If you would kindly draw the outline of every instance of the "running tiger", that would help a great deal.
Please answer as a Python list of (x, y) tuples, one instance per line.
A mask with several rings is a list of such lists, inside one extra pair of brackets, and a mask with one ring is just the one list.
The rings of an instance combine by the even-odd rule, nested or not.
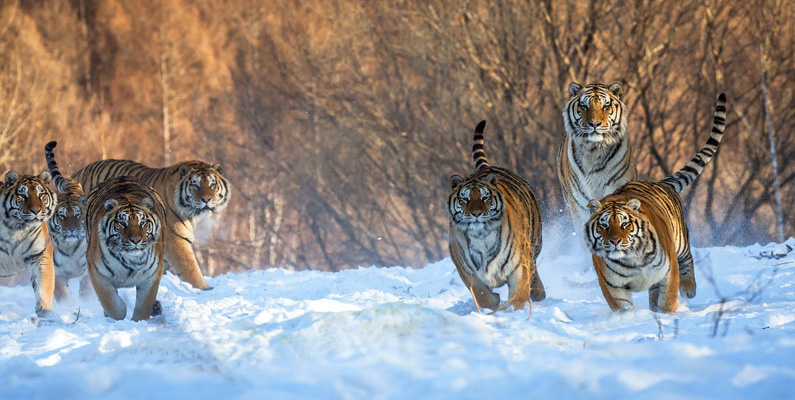
[(598, 84), (581, 85), (577, 83), (571, 83), (568, 89), (571, 98), (564, 107), (563, 118), (566, 134), (557, 156), (557, 171), (563, 195), (568, 204), (574, 226), (578, 230), (588, 220), (590, 213), (587, 207), (589, 199), (599, 199), (609, 194), (626, 183), (637, 179), (637, 172), (627, 131), (627, 120), (626, 105), (620, 100), (624, 90), (619, 82), (610, 85)]
[(6, 174), (0, 197), (0, 213), (2, 213), (2, 224), (0, 224), (0, 276), (12, 276), (27, 268), (36, 300), (35, 311), (38, 316), (45, 317), (51, 314), (54, 285), (53, 250), (47, 223), (54, 213), (57, 196), (48, 186), (50, 175), (47, 171), (37, 176), (31, 175), (18, 175), (10, 170)]
[(677, 173), (658, 182), (640, 181), (630, 182), (599, 201), (592, 200), (588, 203), (592, 213), (585, 227), (586, 241), (591, 251), (594, 266), (602, 292), (610, 308), (617, 311), (633, 307), (632, 292), (649, 290), (649, 306), (652, 311), (675, 312), (679, 304), (677, 289), (684, 297), (691, 298), (696, 295), (696, 285), (688, 231), (679, 194), (697, 178), (714, 155), (722, 138), (725, 127), (726, 107), (726, 97), (723, 93), (718, 98), (711, 135), (704, 147)]
[(87, 272), (86, 255), (87, 244), (84, 220), (85, 197), (82, 186), (77, 182), (62, 175), (55, 162), (53, 150), (56, 142), (50, 142), (45, 148), (45, 154), (52, 180), (59, 193), (58, 200), (54, 215), (48, 222), (54, 250), (55, 286), (54, 294), (57, 301), (68, 301), (70, 297), (68, 284), (70, 279), (81, 277), (79, 292), (81, 298), (86, 298), (93, 292)]
[[(227, 180), (222, 176), (223, 168), (221, 164), (210, 165), (200, 161), (186, 161), (164, 168), (154, 169), (133, 161), (125, 160), (103, 160), (94, 162), (75, 172), (71, 178), (82, 184), (84, 190), (89, 191), (107, 179), (119, 176), (131, 176), (139, 179), (146, 185), (154, 189), (165, 201), (167, 212), (167, 225), (171, 239), (166, 243), (165, 256), (166, 266), (172, 268), (181, 279), (198, 289), (207, 290), (211, 288), (204, 280), (192, 247), (195, 237), (195, 225), (200, 217), (222, 211), (228, 203), (230, 194)], [(47, 155), (48, 160), (52, 159), (54, 164), (54, 156)], [(56, 142), (51, 142), (53, 148)]]
[(106, 315), (117, 320), (125, 319), (127, 306), (118, 294), (117, 287), (136, 287), (136, 301), (132, 317), (133, 321), (145, 320), (160, 313), (162, 309), (156, 298), (163, 269), (165, 245), (167, 233), (162, 228), (166, 218), (164, 205), (158, 194), (135, 178), (127, 177), (116, 177), (102, 183), (88, 194), (86, 209), (86, 224), (88, 232), (87, 264), (92, 283)]
[(475, 172), (465, 178), (455, 174), (449, 179), (452, 191), (448, 199), (448, 211), (450, 222), (450, 254), (461, 278), (472, 294), (478, 308), (483, 307), (497, 310), (501, 297), (491, 290), (507, 283), (509, 287), (509, 301), (517, 310), (522, 309), (528, 300), (539, 301), (545, 299), (545, 290), (537, 271), (536, 262), (542, 246), (540, 213), (536, 199), (529, 184), (516, 174), (506, 169), (490, 166), (485, 155), (483, 135), (486, 121), (482, 121), (475, 128), (473, 154)]

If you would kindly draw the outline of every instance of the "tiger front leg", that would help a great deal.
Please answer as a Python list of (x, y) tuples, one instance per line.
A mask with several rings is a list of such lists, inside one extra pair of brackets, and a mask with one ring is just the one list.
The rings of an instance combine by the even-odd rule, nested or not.
[(670, 273), (660, 282), (652, 287), (649, 292), (650, 309), (656, 312), (673, 313), (677, 310), (679, 303), (678, 295), (679, 285), (679, 272), (675, 263), (671, 263)]
[(70, 296), (68, 282), (68, 278), (61, 276), (56, 276), (54, 282), (54, 296), (57, 302), (61, 303), (66, 302), (70, 300)]
[(176, 237), (172, 236), (166, 243), (165, 256), (165, 260), (182, 281), (189, 283), (195, 288), (203, 290), (209, 290), (213, 288), (207, 284), (201, 272), (190, 242), (182, 237)]
[(158, 307), (155, 307), (156, 303), (156, 296), (158, 291), (163, 269), (163, 263), (162, 258), (158, 261), (158, 268), (148, 280), (136, 287), (136, 303), (132, 318), (133, 321), (148, 320), (157, 309), (161, 309), (158, 303)]
[(81, 299), (88, 299), (94, 293), (90, 279), (89, 274), (84, 274), (80, 281), (79, 295)]
[(52, 301), (54, 293), (55, 283), (54, 269), (52, 248), (49, 244), (39, 255), (26, 259), (26, 265), (30, 275), (31, 283), (36, 299), (35, 312), (40, 317), (46, 317), (52, 313)]
[(493, 293), (489, 287), (476, 276), (468, 273), (463, 268), (456, 265), (456, 268), (463, 282), (473, 295), (478, 307), (481, 308), (487, 308), (494, 309), (500, 304), (500, 298), (499, 294)]
[(604, 260), (595, 255), (592, 255), (592, 260), (602, 294), (612, 311), (621, 311), (630, 310), (634, 307), (631, 292), (626, 288), (617, 285), (611, 284), (606, 275), (607, 267)]
[(98, 298), (103, 308), (105, 315), (116, 320), (123, 320), (126, 316), (127, 309), (126, 305), (119, 295), (117, 289), (110, 280), (98, 273), (96, 266), (92, 263), (89, 263), (88, 268), (91, 281)]

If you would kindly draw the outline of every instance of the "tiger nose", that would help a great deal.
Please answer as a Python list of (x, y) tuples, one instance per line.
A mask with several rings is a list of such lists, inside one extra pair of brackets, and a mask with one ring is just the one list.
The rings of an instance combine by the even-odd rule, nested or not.
[(481, 215), (482, 213), (482, 211), (478, 210), (474, 210), (470, 213), (475, 217), (477, 217)]
[(138, 244), (142, 241), (142, 237), (132, 236), (129, 240), (134, 244)]
[(601, 126), (602, 122), (600, 121), (589, 121), (589, 125), (595, 128)]
[(620, 244), (621, 240), (621, 238), (612, 238), (608, 240), (616, 246), (618, 246)]
[(200, 197), (200, 200), (205, 203), (209, 203), (213, 198), (213, 196), (211, 195), (204, 195)]
[(34, 214), (39, 214), (41, 212), (42, 208), (39, 206), (35, 206), (30, 208), (30, 212)]

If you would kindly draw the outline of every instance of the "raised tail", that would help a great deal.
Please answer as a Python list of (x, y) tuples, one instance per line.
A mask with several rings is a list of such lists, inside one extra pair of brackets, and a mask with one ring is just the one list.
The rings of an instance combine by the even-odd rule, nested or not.
[(474, 142), (472, 151), (472, 155), (474, 162), (476, 171), (489, 167), (490, 165), (486, 157), (484, 149), (484, 139), (483, 135), (484, 129), (487, 121), (483, 120), (476, 126), (474, 134)]
[(709, 138), (704, 146), (684, 167), (674, 174), (660, 181), (660, 183), (668, 185), (680, 193), (692, 183), (703, 171), (706, 165), (710, 162), (717, 150), (722, 138), (725, 127), (726, 113), (726, 97), (724, 93), (720, 93), (716, 105), (712, 130)]
[(55, 185), (59, 192), (75, 197), (80, 197), (84, 194), (82, 186), (80, 183), (72, 179), (64, 177), (59, 170), (57, 163), (55, 159), (54, 149), (57, 145), (57, 141), (51, 141), (45, 145), (45, 156), (48, 168), (52, 177), (54, 185)]

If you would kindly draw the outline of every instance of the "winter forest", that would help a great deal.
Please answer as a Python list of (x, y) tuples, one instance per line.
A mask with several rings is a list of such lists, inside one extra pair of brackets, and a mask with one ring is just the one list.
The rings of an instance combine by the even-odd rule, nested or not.
[(159, 168), (188, 158), (223, 163), (235, 197), (227, 209), (215, 222), (197, 253), (206, 276), (269, 266), (334, 271), (357, 266), (422, 266), (447, 256), (447, 219), (444, 207), (450, 175), (471, 173), (471, 131), (478, 120), (489, 120), (487, 149), (493, 163), (516, 171), (532, 184), (547, 227), (558, 223), (572, 232), (555, 173), (555, 154), (564, 134), (561, 116), (570, 82), (621, 82), (625, 90), (629, 130), (641, 178), (660, 179), (683, 165), (707, 138), (716, 94), (724, 90), (728, 96), (727, 135), (714, 163), (683, 197), (694, 246), (780, 242), (793, 233), (795, 157), (795, 24), (795, 3), (784, 1), (548, 1), (324, 1), (314, 2), (235, 0), (228, 1), (182, 0), (169, 1), (9, 0), (0, 9), (0, 169), (28, 173), (44, 171), (43, 145), (56, 139), (63, 170), (67, 175), (92, 161), (105, 158), (132, 159)]

